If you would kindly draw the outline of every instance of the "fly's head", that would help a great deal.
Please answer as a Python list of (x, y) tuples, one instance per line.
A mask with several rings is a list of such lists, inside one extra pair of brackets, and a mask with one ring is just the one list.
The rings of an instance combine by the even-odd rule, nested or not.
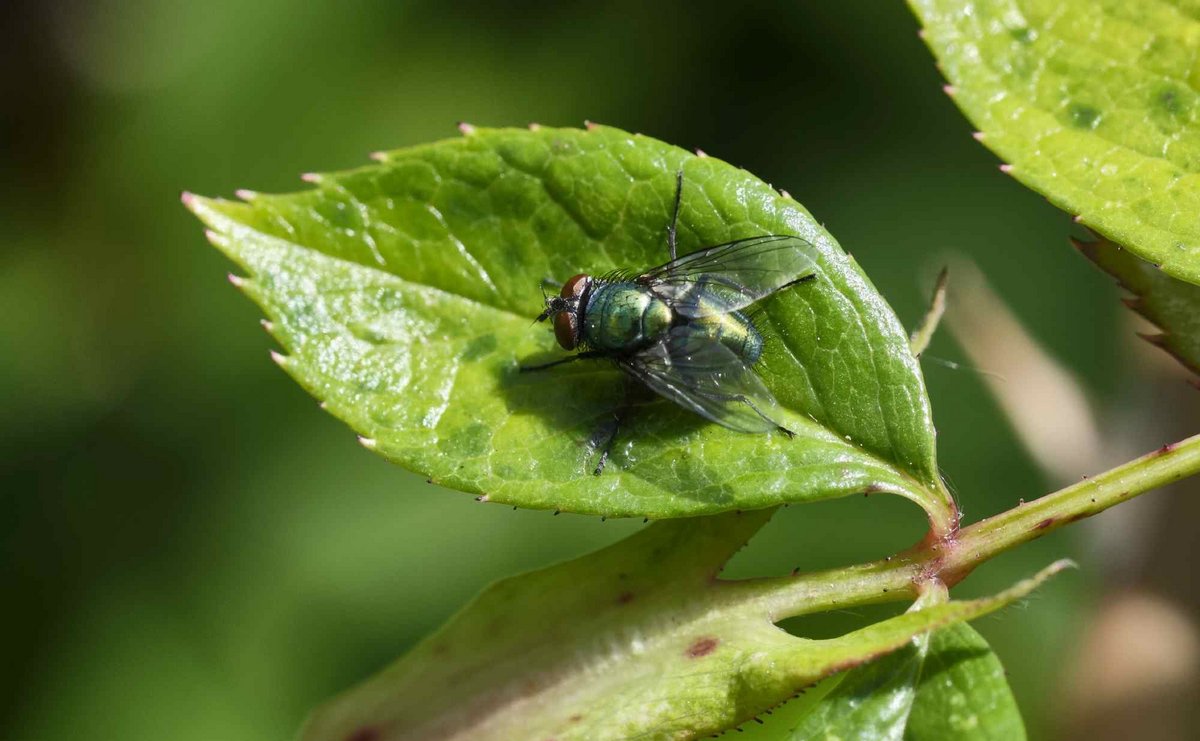
[(549, 319), (553, 321), (556, 340), (565, 350), (574, 350), (580, 343), (579, 329), (582, 317), (583, 301), (591, 285), (592, 278), (584, 273), (571, 278), (563, 285), (559, 295), (545, 297), (545, 310), (538, 316), (536, 321), (541, 322)]

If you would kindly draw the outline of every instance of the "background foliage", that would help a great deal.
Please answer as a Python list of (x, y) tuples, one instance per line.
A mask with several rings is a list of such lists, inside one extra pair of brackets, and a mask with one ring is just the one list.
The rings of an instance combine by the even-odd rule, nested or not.
[[(363, 450), (270, 362), (256, 309), (223, 282), (230, 265), (198, 237), (192, 217), (177, 205), (177, 191), (294, 190), (284, 173), (355, 166), (370, 152), (453, 136), (453, 122), (577, 124), (586, 117), (710, 152), (791, 191), (851, 252), (906, 323), (916, 322), (941, 250), (958, 250), (976, 260), (1025, 324), (1120, 421), (1131, 407), (1168, 408), (1147, 431), (1124, 423), (1136, 451), (1165, 443), (1170, 419), (1196, 419), (1196, 401), (1144, 379), (1152, 348), (1129, 344), (1111, 281), (1064, 245), (1066, 216), (994, 170), (995, 159), (969, 137), (970, 127), (939, 90), (942, 83), (903, 3), (582, 3), (513, 13), (485, 3), (314, 3), (139, 3), (10, 4), (0, 11), (5, 148), (0, 183), (0, 471), (4, 483), (3, 568), (9, 593), (0, 734), (11, 738), (240, 739), (290, 738), (307, 709), (398, 655), (494, 578), (585, 552), (632, 532), (639, 523), (483, 507), (460, 495), (445, 495)], [(1034, 610), (1008, 612), (975, 624), (1002, 657), (1033, 737), (1050, 735), (1073, 640), (1106, 574), (1159, 587), (1182, 581), (1172, 565), (1189, 563), (1188, 551), (1156, 556), (1126, 548), (1038, 593)], [(1047, 490), (975, 374), (925, 365), (939, 432), (940, 463), (974, 518)], [(731, 576), (815, 568), (878, 556), (916, 541), (924, 527), (918, 510), (897, 498), (855, 499), (785, 509), (731, 566)], [(1078, 554), (1083, 535), (1068, 530), (986, 566), (963, 587), (963, 597), (996, 591), (1058, 556)], [(865, 622), (864, 613), (806, 618), (808, 631), (832, 635)], [(943, 335), (926, 356), (961, 358)], [(1022, 649), (1029, 635), (1039, 636), (1039, 652)]]

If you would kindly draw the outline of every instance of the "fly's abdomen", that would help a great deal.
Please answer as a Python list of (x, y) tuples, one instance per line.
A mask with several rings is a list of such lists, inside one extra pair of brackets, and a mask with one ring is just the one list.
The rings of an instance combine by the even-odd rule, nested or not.
[(728, 313), (711, 315), (694, 319), (689, 323), (692, 327), (701, 328), (705, 334), (724, 345), (741, 358), (747, 366), (753, 365), (761, 356), (763, 348), (763, 338), (751, 321), (741, 311), (733, 311)]
[(671, 326), (672, 312), (666, 303), (654, 296), (644, 287), (634, 283), (621, 282), (594, 286), (585, 307), (582, 325), (582, 339), (592, 349), (617, 353), (630, 352), (653, 341)]

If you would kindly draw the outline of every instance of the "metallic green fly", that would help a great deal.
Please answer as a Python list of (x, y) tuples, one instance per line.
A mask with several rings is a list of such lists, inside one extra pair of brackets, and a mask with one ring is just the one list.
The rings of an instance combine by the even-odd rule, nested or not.
[[(548, 296), (537, 322), (552, 320), (557, 341), (564, 350), (581, 350), (574, 356), (520, 370), (529, 372), (584, 359), (608, 359), (632, 378), (679, 405), (727, 428), (746, 433), (791, 432), (776, 421), (778, 404), (752, 367), (762, 355), (763, 337), (743, 309), (783, 289), (816, 278), (811, 244), (800, 237), (787, 235), (755, 236), (700, 250), (682, 257), (676, 257), (676, 232), (683, 182), (681, 171), (677, 175), (673, 214), (666, 236), (671, 261), (636, 275), (621, 272), (595, 277), (579, 273), (564, 283), (558, 296)], [(599, 431), (601, 454), (593, 474), (601, 474), (628, 405)]]

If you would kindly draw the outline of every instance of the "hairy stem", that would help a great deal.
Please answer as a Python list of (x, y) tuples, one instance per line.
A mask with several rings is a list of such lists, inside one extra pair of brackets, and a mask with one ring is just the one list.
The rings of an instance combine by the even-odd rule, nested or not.
[(1096, 476), (974, 524), (960, 531), (945, 556), (944, 565), (939, 571), (953, 584), (977, 565), (1017, 545), (1040, 537), (1065, 525), (1091, 516), (1138, 495), (1200, 472), (1200, 434), (1167, 446)]
[(978, 565), (1015, 546), (1039, 538), (1067, 524), (1086, 518), (1138, 495), (1200, 472), (1200, 434), (1163, 448), (1091, 478), (962, 529), (945, 538), (929, 538), (905, 552), (883, 560), (840, 569), (784, 577), (723, 583), (727, 599), (749, 603), (766, 609), (773, 620), (806, 613), (881, 602), (916, 599), (924, 583), (936, 579), (952, 587)]

